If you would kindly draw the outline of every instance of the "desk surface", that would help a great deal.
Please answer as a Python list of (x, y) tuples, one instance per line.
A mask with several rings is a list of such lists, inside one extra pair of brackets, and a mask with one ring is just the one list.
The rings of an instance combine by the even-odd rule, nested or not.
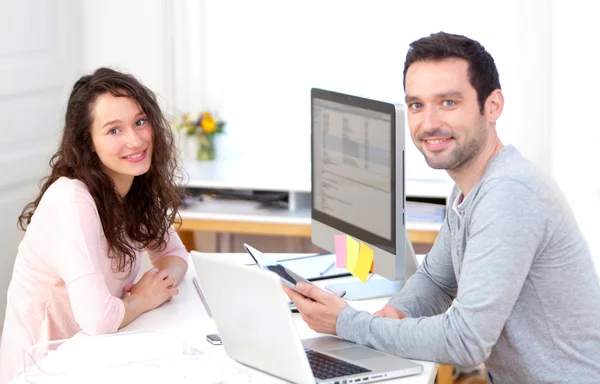
[[(281, 383), (285, 381), (235, 362), (227, 356), (223, 346), (213, 346), (206, 341), (206, 335), (217, 332), (214, 322), (208, 315), (193, 284), (192, 279), (196, 274), (193, 264), (191, 263), (183, 283), (179, 285), (180, 292), (173, 300), (152, 311), (145, 313), (128, 325), (120, 330), (119, 333), (146, 330), (159, 331), (183, 339), (186, 343), (212, 357), (225, 362), (248, 373), (253, 383)], [(423, 365), (424, 371), (421, 375), (385, 381), (381, 383), (417, 384), (434, 383), (438, 367), (436, 363), (419, 361)], [(372, 312), (379, 309), (388, 301), (384, 298), (380, 298), (351, 303), (355, 308)], [(298, 314), (294, 314), (294, 318), (298, 332), (301, 338), (313, 337), (319, 335), (309, 328)], [(248, 254), (223, 254), (219, 257), (226, 257), (241, 263), (252, 263), (253, 261)], [(25, 377), (21, 376), (10, 383), (13, 384), (27, 384)], [(315, 282), (322, 286), (327, 280)], [(288, 257), (298, 256), (290, 254)], [(342, 281), (343, 278), (335, 281)]]
[[(311, 192), (311, 176), (310, 163), (282, 162), (260, 159), (245, 158), (243, 159), (218, 159), (210, 162), (189, 160), (184, 162), (184, 168), (189, 178), (186, 185), (190, 187), (236, 189)], [(452, 180), (445, 180), (407, 179), (405, 189), (407, 196), (447, 198), (453, 188)]]
[[(194, 265), (190, 262), (190, 267), (184, 281), (180, 286), (180, 293), (171, 301), (154, 310), (144, 314), (118, 332), (123, 332), (139, 330), (151, 330), (167, 332), (184, 339), (193, 346), (208, 354), (218, 355), (229, 361), (234, 365), (250, 372), (253, 382), (267, 383), (279, 383), (283, 381), (274, 377), (241, 365), (228, 358), (223, 347), (210, 345), (205, 339), (207, 334), (216, 332), (216, 327), (213, 320), (209, 318), (191, 280), (195, 273)], [(419, 361), (424, 366), (424, 371), (421, 375), (386, 381), (383, 383), (421, 384), (434, 382), (437, 371), (437, 364)], [(388, 300), (384, 298), (351, 303), (355, 308), (370, 311), (379, 310)], [(318, 334), (309, 328), (298, 314), (294, 314), (296, 325), (301, 338), (313, 337)], [(220, 254), (219, 257), (226, 257), (244, 263), (252, 263), (250, 256), (245, 254)], [(327, 280), (316, 282), (321, 286), (325, 284)]]
[[(179, 211), (183, 220), (203, 220), (253, 222), (284, 224), (311, 225), (311, 212), (310, 208), (302, 208), (295, 211), (290, 211), (286, 209), (266, 208), (256, 202), (239, 200), (219, 200), (208, 197), (202, 201)], [(419, 221), (411, 220), (410, 216), (406, 224), (408, 230), (415, 230), (439, 232), (441, 226), (441, 222)]]

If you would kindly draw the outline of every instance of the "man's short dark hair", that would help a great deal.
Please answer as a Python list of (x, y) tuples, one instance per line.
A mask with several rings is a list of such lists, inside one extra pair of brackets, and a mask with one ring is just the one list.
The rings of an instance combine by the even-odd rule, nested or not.
[(406, 74), (411, 64), (420, 61), (438, 61), (450, 58), (458, 58), (466, 60), (468, 64), (468, 72), (470, 84), (474, 87), (477, 93), (480, 112), (483, 113), (485, 100), (496, 89), (501, 89), (498, 72), (493, 58), (479, 42), (461, 35), (451, 34), (443, 32), (438, 32), (422, 38), (415, 41), (410, 44), (406, 57), (404, 69), (404, 89), (406, 89)]

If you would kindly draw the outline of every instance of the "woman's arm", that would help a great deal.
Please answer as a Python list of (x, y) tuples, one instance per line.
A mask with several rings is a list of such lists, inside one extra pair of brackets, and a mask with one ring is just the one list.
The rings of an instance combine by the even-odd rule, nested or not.
[(138, 283), (129, 287), (130, 295), (122, 300), (124, 307), (124, 316), (119, 328), (124, 327), (143, 313), (153, 309), (159, 306), (166, 301), (170, 300), (173, 295), (177, 295), (179, 291), (174, 285), (175, 281), (173, 277), (169, 275), (169, 270), (166, 269), (158, 271), (157, 267), (146, 272), (142, 277)]
[(189, 254), (176, 232), (172, 227), (169, 231), (169, 238), (166, 247), (162, 250), (153, 250), (151, 247), (147, 249), (151, 261), (154, 267), (161, 271), (163, 270), (168, 271), (168, 275), (174, 278), (174, 286), (177, 286), (183, 279), (187, 271)]
[(187, 271), (188, 266), (187, 261), (178, 256), (164, 256), (154, 262), (153, 263), (154, 267), (161, 271), (167, 271), (169, 276), (173, 278), (174, 280), (173, 286), (175, 287), (179, 285), (183, 279)]

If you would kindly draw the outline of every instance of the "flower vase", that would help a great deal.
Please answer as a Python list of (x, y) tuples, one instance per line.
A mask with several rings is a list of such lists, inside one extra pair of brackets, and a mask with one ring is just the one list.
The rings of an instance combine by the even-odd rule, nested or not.
[(185, 138), (183, 148), (184, 148), (183, 155), (185, 160), (195, 160), (197, 157), (198, 152), (199, 148), (199, 143), (196, 137), (186, 135)]
[(214, 135), (209, 135), (203, 134), (198, 137), (199, 148), (198, 148), (197, 159), (203, 161), (210, 161), (215, 160), (215, 154)]

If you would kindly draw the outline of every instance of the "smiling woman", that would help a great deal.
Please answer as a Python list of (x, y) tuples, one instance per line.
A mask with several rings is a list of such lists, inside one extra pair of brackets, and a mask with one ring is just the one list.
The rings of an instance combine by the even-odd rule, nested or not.
[[(143, 313), (159, 306), (179, 293), (177, 287), (187, 270), (187, 252), (172, 226), (177, 216), (181, 200), (178, 178), (180, 174), (171, 129), (158, 106), (154, 93), (132, 76), (101, 67), (91, 75), (83, 76), (75, 83), (68, 102), (64, 128), (59, 148), (50, 161), (51, 174), (43, 180), (39, 197), (25, 207), (18, 224), (26, 233), (20, 245), (8, 291), (7, 307), (0, 353), (0, 384), (4, 384), (24, 370), (23, 351), (34, 344), (71, 337), (80, 331), (90, 334), (111, 333), (126, 325)], [(141, 266), (139, 256), (146, 250), (154, 266), (133, 284)]]
[(122, 197), (126, 196), (135, 177), (145, 174), (150, 169), (152, 153), (152, 127), (136, 102), (129, 97), (116, 97), (109, 93), (98, 96), (94, 109), (94, 122), (91, 129), (93, 148), (101, 162), (100, 166), (103, 172), (110, 176), (114, 182), (117, 190)]

